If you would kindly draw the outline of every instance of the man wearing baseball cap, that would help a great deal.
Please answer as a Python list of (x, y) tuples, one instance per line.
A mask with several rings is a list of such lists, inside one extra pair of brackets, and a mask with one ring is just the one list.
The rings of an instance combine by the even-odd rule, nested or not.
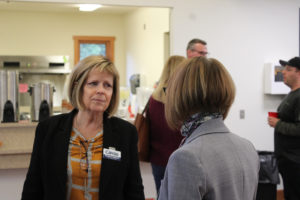
[(268, 117), (268, 124), (272, 127), (274, 127), (275, 154), (277, 158), (279, 171), (281, 175), (283, 180), (284, 192), (285, 200), (300, 200), (300, 57), (295, 57), (287, 61), (280, 60), (279, 62), (284, 68), (282, 72), (283, 76), (283, 81), (291, 90), (287, 96), (283, 100), (277, 109), (278, 114), (278, 118), (274, 117)]

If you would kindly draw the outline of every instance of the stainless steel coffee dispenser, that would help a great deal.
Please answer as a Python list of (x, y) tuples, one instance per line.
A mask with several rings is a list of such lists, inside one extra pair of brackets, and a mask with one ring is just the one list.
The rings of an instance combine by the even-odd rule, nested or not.
[(19, 109), (19, 93), (18, 89), (19, 81), (19, 75), (17, 71), (1, 70), (0, 71), (0, 121), (3, 122), (16, 122), (18, 121)]
[(30, 86), (29, 91), (29, 92), (31, 96), (31, 117), (32, 121), (41, 121), (47, 118), (53, 114), (53, 94), (55, 91), (54, 87), (47, 83), (37, 83)]

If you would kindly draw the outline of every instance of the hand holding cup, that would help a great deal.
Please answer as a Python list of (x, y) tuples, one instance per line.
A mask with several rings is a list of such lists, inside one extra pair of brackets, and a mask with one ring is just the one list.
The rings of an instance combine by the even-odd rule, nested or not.
[(268, 123), (271, 127), (275, 127), (278, 121), (279, 121), (278, 117), (278, 113), (276, 112), (268, 112)]

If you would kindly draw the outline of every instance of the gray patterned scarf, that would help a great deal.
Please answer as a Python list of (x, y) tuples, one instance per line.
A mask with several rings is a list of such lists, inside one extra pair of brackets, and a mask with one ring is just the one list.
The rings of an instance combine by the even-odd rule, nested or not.
[(201, 124), (208, 120), (218, 118), (223, 116), (219, 113), (197, 113), (193, 115), (190, 118), (184, 122), (182, 126), (180, 131), (181, 131), (182, 136), (183, 136), (186, 138), (190, 136), (194, 130), (198, 128)]

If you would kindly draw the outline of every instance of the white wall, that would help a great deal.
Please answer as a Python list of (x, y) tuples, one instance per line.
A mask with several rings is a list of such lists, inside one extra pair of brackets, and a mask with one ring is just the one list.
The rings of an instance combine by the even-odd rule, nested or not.
[[(172, 24), (171, 29), (174, 52), (184, 54), (184, 49), (188, 40), (194, 37), (204, 38), (208, 43), (208, 51), (212, 53), (210, 56), (219, 59), (230, 72), (235, 82), (237, 90), (236, 99), (229, 116), (226, 122), (232, 131), (249, 139), (253, 142), (256, 148), (260, 150), (273, 150), (273, 129), (268, 126), (266, 119), (268, 110), (275, 110), (283, 96), (272, 96), (263, 94), (263, 66), (265, 62), (272, 61), (278, 63), (278, 59), (288, 59), (299, 54), (298, 50), (299, 48), (299, 1), (282, 1), (278, 0), (272, 1), (260, 1), (256, 0), (252, 1), (240, 1), (236, 0), (226, 1), (212, 0), (214, 1), (192, 1), (195, 3), (184, 4), (176, 6), (172, 15)], [(244, 108), (246, 116), (244, 120), (239, 119), (239, 110)], [(186, 30), (184, 36), (182, 30)]]
[(164, 64), (164, 33), (169, 31), (169, 9), (165, 8), (141, 8), (126, 16), (125, 24), (126, 30), (125, 29), (126, 35), (126, 67), (127, 71), (126, 75), (128, 81), (132, 74), (140, 73), (144, 79), (141, 83), (141, 86), (146, 86), (153, 87), (158, 80), (162, 71)]

